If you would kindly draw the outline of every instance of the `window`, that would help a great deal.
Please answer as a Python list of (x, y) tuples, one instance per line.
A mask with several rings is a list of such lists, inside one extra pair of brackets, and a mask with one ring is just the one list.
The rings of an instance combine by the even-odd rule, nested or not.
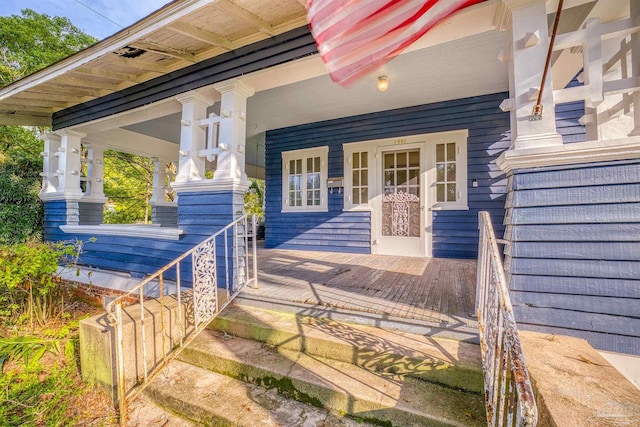
[(372, 195), (371, 178), (375, 169), (372, 163), (371, 152), (359, 143), (344, 144), (344, 188), (345, 192), (344, 197), (344, 208), (351, 210), (369, 210), (369, 199)]
[(446, 209), (466, 209), (467, 198), (466, 179), (466, 145), (460, 142), (450, 141), (435, 144), (435, 208)]
[(312, 149), (282, 152), (283, 166), (283, 196), (282, 211), (327, 211), (326, 189), (327, 173), (327, 161), (328, 147), (321, 147)]

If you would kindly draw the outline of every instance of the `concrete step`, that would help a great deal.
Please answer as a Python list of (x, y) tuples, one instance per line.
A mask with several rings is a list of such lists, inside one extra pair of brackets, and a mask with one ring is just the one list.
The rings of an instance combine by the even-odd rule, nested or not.
[(277, 298), (273, 298), (263, 295), (254, 295), (249, 291), (245, 290), (235, 298), (234, 305), (238, 305), (307, 316), (324, 317), (347, 322), (409, 333), (434, 336), (479, 344), (477, 321), (466, 318), (459, 318), (456, 323), (438, 322), (422, 319), (395, 316), (370, 310), (356, 310), (338, 307), (328, 304), (322, 305), (290, 301)]
[(319, 317), (267, 310), (240, 305), (233, 305), (225, 309), (208, 327), (235, 337), (259, 341), (279, 348), (357, 365), (373, 371), (411, 376), (453, 388), (479, 393), (484, 389), (479, 345), (454, 340), (387, 330)]
[(253, 427), (257, 426), (326, 427), (354, 427), (364, 425), (357, 420), (349, 419), (326, 410), (293, 400), (280, 395), (276, 389), (267, 389), (179, 361), (175, 359), (143, 392), (144, 397), (135, 402), (130, 412), (129, 427), (157, 425), (180, 427), (203, 425), (212, 426), (238, 426)]
[(234, 378), (269, 389), (276, 389), (279, 394), (319, 407), (323, 407), (368, 422), (391, 426), (452, 426), (465, 427), (486, 425), (482, 394), (461, 391), (391, 372), (375, 372), (352, 364), (274, 347), (256, 341), (235, 337), (211, 330), (205, 330), (179, 355), (182, 361)]

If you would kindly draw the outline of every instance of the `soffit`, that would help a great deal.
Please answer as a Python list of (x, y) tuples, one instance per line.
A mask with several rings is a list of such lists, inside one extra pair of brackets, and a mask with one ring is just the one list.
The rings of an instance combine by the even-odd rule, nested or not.
[(176, 0), (143, 19), (108, 38), (90, 47), (20, 80), (0, 89), (0, 124), (14, 124), (49, 125), (53, 113), (130, 87), (193, 64), (270, 37), (306, 25), (304, 0)]

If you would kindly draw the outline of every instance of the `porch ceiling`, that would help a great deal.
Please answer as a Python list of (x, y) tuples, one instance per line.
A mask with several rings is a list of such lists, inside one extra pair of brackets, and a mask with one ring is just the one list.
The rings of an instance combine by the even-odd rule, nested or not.
[(306, 0), (175, 0), (152, 14), (104, 40), (0, 90), (0, 124), (49, 126), (54, 112), (95, 99), (261, 40), (306, 25), (305, 6)]

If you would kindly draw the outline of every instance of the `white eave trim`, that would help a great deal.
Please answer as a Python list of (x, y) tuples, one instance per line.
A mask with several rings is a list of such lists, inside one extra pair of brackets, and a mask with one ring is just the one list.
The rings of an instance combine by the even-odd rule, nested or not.
[(580, 143), (575, 143), (544, 147), (505, 151), (497, 160), (497, 164), (506, 174), (515, 169), (526, 169), (542, 167), (611, 161), (635, 159), (640, 158), (640, 137), (630, 137), (620, 139), (591, 141)]
[(209, 4), (214, 3), (218, 0), (179, 0), (171, 3), (115, 34), (89, 47), (46, 68), (9, 85), (0, 91), (0, 101), (25, 90), (64, 74), (89, 62), (101, 56), (109, 54), (142, 38), (154, 31), (167, 25)]
[(99, 225), (63, 225), (59, 227), (63, 232), (71, 234), (88, 234), (93, 236), (106, 235), (113, 236), (136, 237), (169, 240), (178, 240), (183, 233), (182, 229), (175, 227), (161, 227), (158, 225), (133, 225), (111, 224), (101, 224)]

